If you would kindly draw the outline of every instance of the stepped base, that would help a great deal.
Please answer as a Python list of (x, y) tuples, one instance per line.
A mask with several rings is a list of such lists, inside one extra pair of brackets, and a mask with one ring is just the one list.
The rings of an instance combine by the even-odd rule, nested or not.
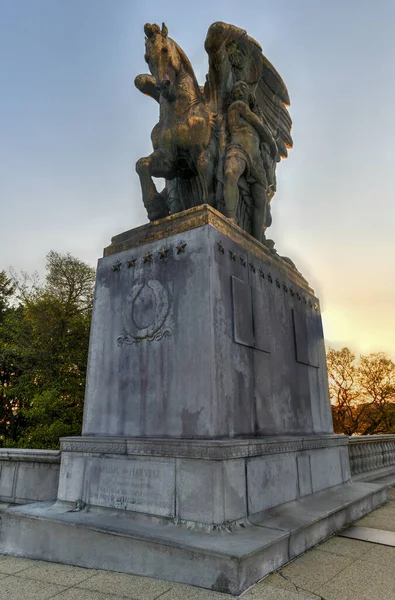
[(380, 505), (386, 500), (386, 486), (368, 483), (348, 482), (267, 510), (253, 516), (228, 530), (206, 531), (197, 527), (191, 529), (165, 520), (127, 511), (93, 508), (70, 512), (69, 503), (41, 503), (1, 510), (0, 553), (48, 561), (160, 578), (238, 595), (269, 573)]
[(209, 529), (228, 526), (268, 509), (350, 481), (347, 440), (344, 435), (317, 435), (315, 436), (273, 436), (227, 440), (188, 440), (84, 436), (61, 439), (62, 459), (57, 500), (69, 503), (69, 509), (82, 505), (129, 511)]

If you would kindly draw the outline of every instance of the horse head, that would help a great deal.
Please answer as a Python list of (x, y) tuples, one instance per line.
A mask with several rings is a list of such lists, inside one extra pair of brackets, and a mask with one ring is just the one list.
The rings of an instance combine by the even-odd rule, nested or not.
[(144, 27), (146, 38), (146, 48), (145, 59), (149, 67), (151, 73), (155, 78), (157, 87), (161, 94), (166, 100), (171, 101), (175, 99), (176, 95), (176, 78), (181, 69), (182, 63), (180, 53), (177, 45), (172, 39), (168, 37), (168, 30), (163, 22), (161, 30), (157, 24), (151, 24), (147, 23)]

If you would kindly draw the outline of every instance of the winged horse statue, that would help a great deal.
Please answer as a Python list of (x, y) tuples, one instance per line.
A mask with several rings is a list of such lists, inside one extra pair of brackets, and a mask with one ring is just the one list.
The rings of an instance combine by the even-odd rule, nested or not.
[[(190, 62), (185, 53), (169, 36), (166, 25), (145, 24), (145, 59), (151, 73), (137, 76), (134, 83), (140, 91), (156, 100), (159, 105), (159, 120), (151, 134), (153, 153), (137, 162), (136, 167), (141, 183), (143, 200), (149, 219), (153, 221), (200, 204), (207, 203), (219, 210), (261, 241), (265, 239), (265, 230), (271, 223), (270, 202), (276, 190), (276, 165), (292, 146), (291, 128), (292, 122), (287, 109), (289, 98), (286, 86), (278, 73), (263, 53), (260, 45), (243, 30), (223, 22), (215, 22), (208, 30), (205, 46), (209, 59), (209, 70), (204, 86), (199, 85)], [(153, 177), (165, 178), (166, 184), (162, 192), (157, 190)]]

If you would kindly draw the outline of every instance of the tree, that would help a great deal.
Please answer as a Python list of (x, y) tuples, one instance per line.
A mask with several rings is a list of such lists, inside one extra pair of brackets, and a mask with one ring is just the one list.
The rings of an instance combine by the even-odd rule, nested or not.
[(16, 289), (14, 284), (4, 271), (0, 271), (0, 276), (0, 446), (3, 445), (6, 438), (17, 438), (22, 422), (17, 410), (17, 403), (14, 393), (14, 385), (20, 373), (18, 363), (16, 359), (12, 341), (10, 336), (11, 324), (15, 322), (20, 311), (12, 305), (15, 300), (15, 293)]
[(365, 435), (383, 433), (391, 433), (395, 432), (395, 364), (385, 353), (376, 353), (360, 357), (358, 372), (358, 383), (365, 402), (364, 421), (364, 426), (360, 434)]
[(8, 398), (12, 400), (12, 411), (23, 425), (12, 432), (7, 428), (5, 443), (12, 446), (51, 448), (57, 447), (59, 437), (63, 435), (80, 435), (81, 429), (91, 313), (93, 299), (94, 269), (69, 254), (62, 254), (52, 251), (47, 256), (45, 281), (40, 284), (34, 279), (30, 282), (27, 276), (15, 277), (15, 289), (20, 303), (7, 323), (7, 347), (14, 357), (14, 363), (18, 365), (17, 375), (8, 391)]
[(6, 273), (4, 270), (0, 272), (0, 326), (3, 322), (7, 312), (10, 308), (10, 302), (13, 296), (15, 291), (15, 287), (11, 279), (8, 278)]
[(358, 370), (355, 361), (355, 354), (346, 347), (340, 350), (336, 350), (329, 348), (327, 352), (327, 364), (330, 396), (332, 404), (332, 410), (335, 432), (350, 435), (358, 432), (363, 417), (364, 407), (360, 405), (361, 397), (361, 393), (358, 383)]
[(361, 355), (357, 363), (355, 354), (347, 348), (336, 350), (328, 348), (327, 359), (329, 386), (335, 433), (355, 434), (364, 435), (395, 432), (395, 364), (385, 353), (374, 353), (366, 356)]
[(78, 259), (73, 257), (68, 253), (64, 255), (54, 251), (50, 251), (47, 256), (46, 270), (47, 270), (45, 290), (51, 298), (58, 301), (64, 308), (66, 314), (71, 314), (87, 312), (90, 313), (92, 309), (93, 299), (93, 288), (95, 280), (95, 272), (93, 268)]

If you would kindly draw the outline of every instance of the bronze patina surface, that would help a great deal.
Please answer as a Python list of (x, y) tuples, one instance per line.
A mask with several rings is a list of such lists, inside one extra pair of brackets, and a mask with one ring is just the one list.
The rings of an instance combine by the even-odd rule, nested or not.
[[(150, 220), (154, 221), (199, 205), (206, 203), (235, 221), (240, 227), (260, 241), (265, 242), (265, 230), (271, 223), (270, 202), (276, 191), (276, 166), (279, 161), (287, 156), (287, 148), (292, 147), (291, 127), (292, 122), (287, 109), (289, 98), (287, 88), (277, 71), (264, 55), (259, 44), (242, 29), (222, 22), (215, 22), (208, 31), (204, 45), (210, 62), (205, 85), (200, 86), (185, 52), (168, 35), (167, 27), (149, 23), (145, 25), (145, 59), (151, 73), (136, 76), (135, 87), (159, 103), (159, 120), (151, 134), (153, 153), (137, 161), (136, 170), (140, 177), (143, 200)], [(156, 187), (152, 177), (165, 178), (165, 188), (160, 192)]]
[(292, 281), (301, 287), (307, 292), (313, 294), (314, 292), (302, 275), (288, 259), (280, 256), (272, 251), (266, 246), (248, 234), (241, 228), (222, 214), (208, 205), (204, 204), (133, 229), (120, 234), (113, 237), (109, 246), (104, 249), (104, 257), (123, 251), (142, 246), (153, 241), (162, 239), (207, 225), (210, 225), (243, 247), (246, 251), (263, 260), (268, 264), (273, 266), (279, 270)]

